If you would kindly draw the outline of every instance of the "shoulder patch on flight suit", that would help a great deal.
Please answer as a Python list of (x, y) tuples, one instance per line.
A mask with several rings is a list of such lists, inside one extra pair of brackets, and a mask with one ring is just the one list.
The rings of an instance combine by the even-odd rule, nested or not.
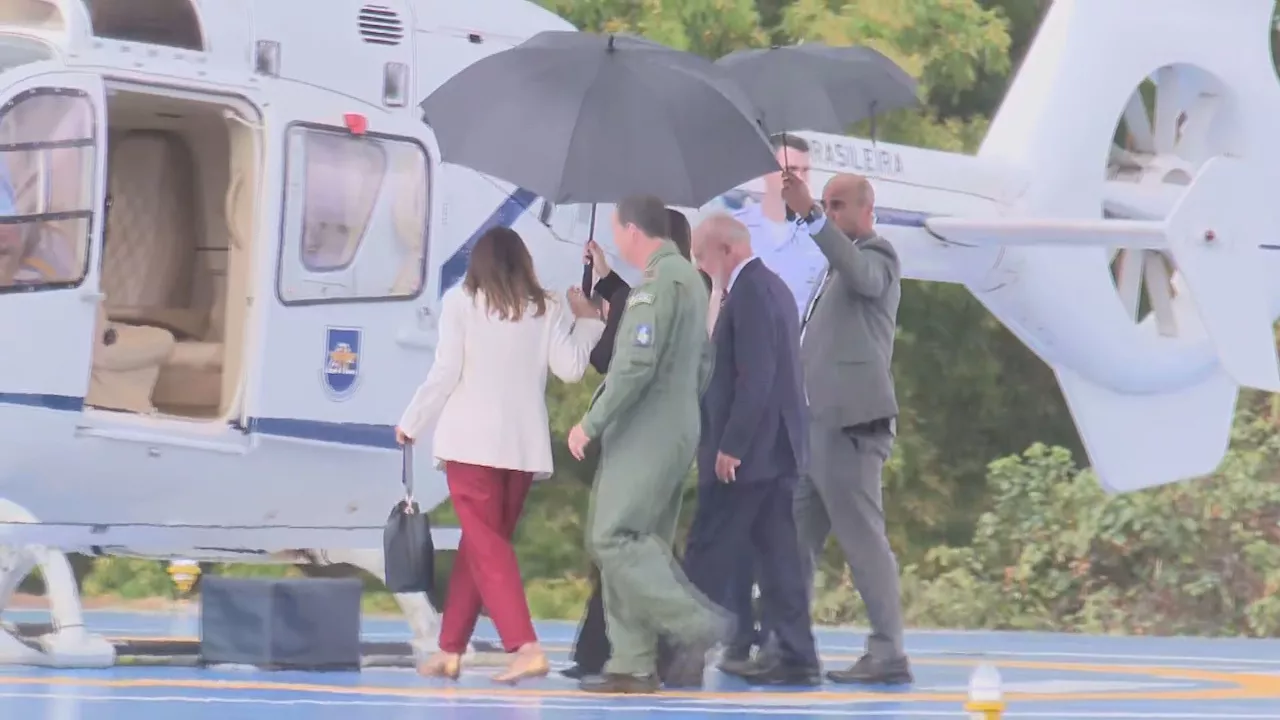
[(626, 307), (630, 308), (639, 305), (651, 305), (654, 301), (654, 296), (650, 293), (642, 291), (634, 291), (628, 295)]
[(646, 348), (651, 346), (653, 342), (653, 334), (651, 326), (647, 324), (639, 324), (636, 329), (634, 339), (634, 345), (638, 347)]

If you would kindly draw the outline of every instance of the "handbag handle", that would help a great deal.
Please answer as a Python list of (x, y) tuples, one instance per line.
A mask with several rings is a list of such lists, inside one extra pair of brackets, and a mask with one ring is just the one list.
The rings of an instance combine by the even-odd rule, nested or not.
[(405, 512), (411, 515), (414, 511), (413, 487), (414, 483), (413, 468), (413, 447), (412, 443), (405, 443), (402, 447), (402, 480), (405, 490)]

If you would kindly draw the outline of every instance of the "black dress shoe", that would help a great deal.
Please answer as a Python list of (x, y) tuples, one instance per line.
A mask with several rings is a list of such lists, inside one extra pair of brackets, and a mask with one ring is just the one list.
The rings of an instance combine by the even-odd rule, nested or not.
[(579, 683), (579, 689), (585, 692), (601, 694), (647, 694), (656, 693), (659, 688), (658, 678), (652, 674), (638, 675), (610, 673), (585, 677)]
[(842, 684), (899, 685), (911, 684), (914, 680), (908, 659), (904, 656), (887, 660), (875, 658), (865, 653), (856, 663), (846, 670), (838, 671), (829, 671), (826, 675), (831, 682)]
[(756, 649), (753, 657), (749, 648), (744, 652), (735, 649), (726, 652), (718, 666), (719, 670), (727, 674), (739, 677), (757, 673), (781, 661), (780, 651), (775, 643), (769, 643)]
[(801, 665), (778, 662), (758, 663), (754, 671), (742, 676), (750, 685), (761, 686), (817, 687), (823, 683), (820, 668), (816, 666)]

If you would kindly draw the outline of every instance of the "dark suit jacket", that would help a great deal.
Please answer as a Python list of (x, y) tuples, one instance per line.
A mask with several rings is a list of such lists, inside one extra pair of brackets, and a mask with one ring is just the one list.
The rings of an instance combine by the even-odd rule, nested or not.
[(742, 461), (736, 473), (738, 483), (797, 478), (808, 462), (807, 421), (799, 355), (799, 319), (794, 311), (795, 299), (782, 279), (757, 258), (747, 263), (736, 278), (717, 320), (712, 339), (716, 355), (711, 381), (702, 398), (702, 425), (698, 461), (700, 482), (718, 482), (714, 473), (716, 454), (721, 451)]

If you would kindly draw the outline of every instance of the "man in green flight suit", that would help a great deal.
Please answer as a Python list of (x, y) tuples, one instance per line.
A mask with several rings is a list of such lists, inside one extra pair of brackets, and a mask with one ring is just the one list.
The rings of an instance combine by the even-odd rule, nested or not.
[(671, 552), (684, 481), (694, 459), (700, 431), (699, 398), (711, 372), (711, 349), (705, 326), (709, 297), (701, 276), (670, 240), (666, 208), (658, 198), (637, 195), (618, 204), (613, 219), (614, 240), (627, 263), (644, 268), (644, 281), (631, 292), (616, 335), (615, 350), (604, 387), (567, 439), (572, 455), (581, 460), (590, 441), (601, 441), (601, 455), (593, 489), (586, 541), (600, 568), (608, 637), (614, 650), (602, 676), (583, 678), (580, 686), (585, 691), (603, 693), (641, 693), (657, 691), (659, 682), (655, 671), (658, 633), (668, 636), (676, 652), (665, 682), (671, 686), (700, 687), (705, 655), (728, 631), (725, 616), (689, 584)]

